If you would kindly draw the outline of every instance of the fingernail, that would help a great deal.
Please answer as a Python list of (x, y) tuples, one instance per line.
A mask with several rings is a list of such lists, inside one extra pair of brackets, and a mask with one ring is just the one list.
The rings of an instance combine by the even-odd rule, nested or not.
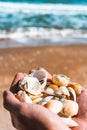
[(6, 97), (8, 94), (9, 93), (5, 90), (3, 93), (3, 97)]

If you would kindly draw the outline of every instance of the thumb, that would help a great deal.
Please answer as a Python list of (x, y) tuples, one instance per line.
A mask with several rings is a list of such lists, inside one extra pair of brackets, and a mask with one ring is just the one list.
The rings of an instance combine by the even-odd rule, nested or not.
[(3, 94), (3, 104), (4, 108), (11, 112), (15, 112), (14, 113), (18, 111), (20, 108), (20, 104), (21, 104), (17, 98), (16, 98), (12, 92), (8, 91), (4, 91)]

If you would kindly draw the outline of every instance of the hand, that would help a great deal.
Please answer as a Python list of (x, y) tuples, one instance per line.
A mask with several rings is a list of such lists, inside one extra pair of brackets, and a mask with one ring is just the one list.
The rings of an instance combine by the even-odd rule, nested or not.
[[(46, 108), (36, 104), (29, 104), (20, 102), (16, 97), (15, 99), (14, 92), (15, 94), (18, 90), (18, 86), (17, 88), (18, 82), (19, 80), (23, 78), (26, 74), (20, 73), (18, 73), (15, 77), (11, 86), (10, 91), (5, 91), (3, 95), (3, 104), (6, 109), (10, 112), (13, 125), (13, 126), (19, 130), (71, 130), (59, 117), (59, 116), (51, 112), (47, 109)], [(48, 76), (48, 79), (52, 78), (51, 77), (51, 75), (47, 72)]]
[(79, 126), (72, 129), (73, 130), (87, 130), (87, 90), (85, 89), (83, 89), (82, 93), (77, 97), (77, 101), (79, 105), (79, 111), (78, 115), (73, 119), (77, 121), (75, 122), (78, 122)]
[[(34, 129), (41, 130), (70, 130), (65, 124), (64, 122), (60, 120), (60, 118), (56, 115), (52, 113), (43, 107), (39, 105), (34, 104), (30, 104), (22, 103), (17, 100), (13, 94), (14, 92), (15, 94), (18, 90), (17, 85), (19, 80), (23, 78), (26, 74), (24, 74), (20, 73), (16, 75), (11, 86), (11, 87), (10, 91), (5, 91), (4, 94), (4, 106), (10, 113), (12, 118), (12, 122), (15, 128), (19, 129), (20, 130), (36, 130)], [(80, 126), (72, 128), (72, 130), (86, 130), (87, 128), (87, 96), (87, 90), (83, 89), (83, 92), (78, 96), (77, 101), (79, 105), (79, 111), (78, 115), (73, 119), (77, 121), (79, 125)], [(51, 79), (51, 76), (48, 72), (48, 79)]]

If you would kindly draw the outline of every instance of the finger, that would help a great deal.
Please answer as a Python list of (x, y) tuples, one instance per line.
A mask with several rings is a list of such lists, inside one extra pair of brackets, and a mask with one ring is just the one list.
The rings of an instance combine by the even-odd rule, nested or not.
[(29, 72), (29, 74), (30, 74), (35, 71), (35, 69), (31, 69)]
[(20, 107), (21, 103), (19, 101), (14, 95), (14, 94), (9, 91), (4, 91), (3, 94), (3, 106), (9, 111), (14, 113), (17, 112), (15, 113), (19, 112)]
[(11, 85), (10, 91), (13, 93), (17, 93), (18, 91), (18, 84), (19, 80), (23, 79), (25, 75), (26, 74), (24, 74), (20, 72), (19, 73), (15, 75), (14, 79)]

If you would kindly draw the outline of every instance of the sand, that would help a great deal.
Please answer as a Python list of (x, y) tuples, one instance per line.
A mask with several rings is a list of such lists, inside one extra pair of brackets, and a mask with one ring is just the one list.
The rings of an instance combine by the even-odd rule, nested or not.
[(35, 68), (43, 67), (47, 70), (52, 74), (56, 73), (60, 73), (65, 74), (71, 78), (71, 81), (74, 81), (79, 83), (83, 85), (83, 87), (86, 87), (87, 85), (87, 79), (86, 81), (87, 75), (87, 45), (70, 45), (66, 46), (52, 46), (34, 47), (26, 47), (12, 48), (8, 48), (0, 49), (0, 118), (1, 116), (0, 123), (0, 130), (14, 130), (11, 123), (9, 114), (3, 107), (3, 105), (2, 94), (4, 90), (8, 90), (15, 74), (19, 72), (28, 73), (30, 69)]

